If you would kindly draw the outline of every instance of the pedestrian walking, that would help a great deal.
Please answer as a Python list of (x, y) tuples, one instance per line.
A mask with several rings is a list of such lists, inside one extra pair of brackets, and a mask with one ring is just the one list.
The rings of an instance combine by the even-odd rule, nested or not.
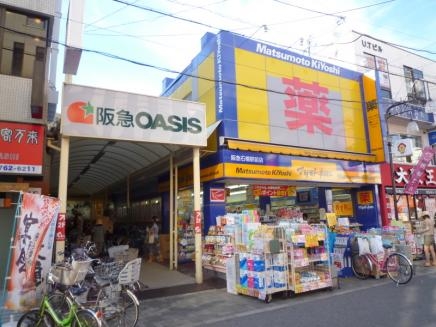
[(428, 267), (432, 265), (436, 267), (436, 258), (434, 246), (435, 245), (434, 234), (434, 221), (430, 217), (430, 216), (427, 212), (423, 212), (422, 218), (423, 220), (422, 224), (423, 228), (418, 232), (423, 234), (424, 240), (424, 244), (425, 266)]

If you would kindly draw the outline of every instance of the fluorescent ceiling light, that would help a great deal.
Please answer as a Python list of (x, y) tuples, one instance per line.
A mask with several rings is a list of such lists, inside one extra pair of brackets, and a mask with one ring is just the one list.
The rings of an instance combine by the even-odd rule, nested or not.
[(245, 194), (246, 192), (246, 190), (240, 190), (242, 191), (238, 191), (230, 192), (231, 197), (232, 195)]
[(241, 184), (239, 185), (233, 185), (225, 186), (229, 189), (233, 189), (246, 187), (249, 185)]

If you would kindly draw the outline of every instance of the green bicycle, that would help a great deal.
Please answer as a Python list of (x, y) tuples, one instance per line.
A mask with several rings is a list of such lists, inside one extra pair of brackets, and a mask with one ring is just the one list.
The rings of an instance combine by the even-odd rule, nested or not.
[(100, 327), (102, 322), (98, 319), (93, 311), (86, 309), (82, 309), (74, 302), (70, 303), (69, 310), (61, 319), (50, 303), (48, 295), (44, 295), (40, 308), (29, 311), (22, 316), (17, 323), (17, 327), (28, 327), (32, 326), (51, 327), (55, 326), (60, 327)]

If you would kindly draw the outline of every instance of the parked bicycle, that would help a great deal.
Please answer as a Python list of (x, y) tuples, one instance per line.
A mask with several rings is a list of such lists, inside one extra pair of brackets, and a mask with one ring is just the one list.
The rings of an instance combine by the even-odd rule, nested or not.
[[(67, 282), (67, 284), (57, 281), (55, 288), (61, 291), (51, 294), (50, 301), (55, 308), (60, 312), (67, 312), (71, 304), (70, 298), (82, 308), (90, 309), (108, 326), (113, 326), (134, 327), (137, 322), (139, 314), (139, 301), (134, 293), (127, 287), (139, 279), (141, 259), (137, 258), (125, 264), (122, 262), (101, 262), (92, 269), (90, 266), (86, 267), (88, 276), (93, 275), (90, 279), (80, 281), (72, 284)], [(72, 264), (80, 264), (73, 260)]]
[(370, 253), (362, 254), (356, 253), (352, 255), (351, 267), (354, 275), (360, 279), (366, 279), (373, 274), (377, 266), (379, 267), (381, 272), (387, 274), (391, 280), (395, 282), (397, 285), (402, 284), (407, 284), (413, 278), (413, 265), (410, 259), (402, 253), (390, 250), (394, 246), (390, 243), (383, 243), (383, 258), (380, 263), (376, 255)]
[(101, 327), (101, 322), (92, 310), (80, 308), (74, 301), (69, 302), (68, 311), (61, 313), (56, 310), (52, 305), (47, 294), (46, 293), (43, 297), (40, 308), (29, 311), (22, 316), (17, 323), (17, 327), (32, 327), (36, 326), (47, 327), (59, 326), (66, 327)]

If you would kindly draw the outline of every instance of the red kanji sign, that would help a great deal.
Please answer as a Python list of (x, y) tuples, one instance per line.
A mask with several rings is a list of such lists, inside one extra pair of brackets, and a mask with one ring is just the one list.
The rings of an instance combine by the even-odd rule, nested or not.
[(287, 125), (290, 130), (297, 129), (305, 126), (308, 133), (315, 134), (315, 128), (323, 134), (332, 135), (332, 120), (330, 116), (330, 109), (327, 107), (328, 103), (328, 88), (320, 86), (318, 82), (308, 83), (303, 82), (297, 77), (293, 78), (283, 78), (282, 81), (286, 86), (285, 92), (289, 97), (289, 99), (284, 101), (286, 106), (285, 113), (285, 117), (289, 118)]
[(58, 241), (65, 241), (66, 223), (66, 214), (64, 213), (59, 213), (58, 216), (56, 228), (56, 233), (55, 240)]
[(194, 221), (195, 233), (200, 233), (201, 235), (201, 212), (199, 210), (195, 210), (194, 213)]

